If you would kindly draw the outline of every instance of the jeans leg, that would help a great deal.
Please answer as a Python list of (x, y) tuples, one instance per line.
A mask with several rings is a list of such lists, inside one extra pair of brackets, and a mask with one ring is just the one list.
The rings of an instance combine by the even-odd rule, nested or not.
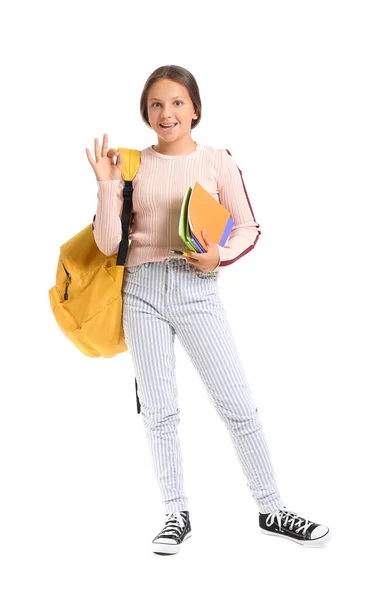
[[(187, 297), (185, 301), (181, 301), (175, 314), (174, 324), (177, 336), (198, 372), (219, 415), (227, 427), (250, 490), (260, 512), (267, 513), (283, 507), (284, 503), (280, 496), (270, 455), (256, 406), (246, 380), (244, 371), (226, 314), (218, 293), (217, 281), (210, 278), (201, 279), (192, 272), (191, 288), (194, 301)], [(198, 286), (198, 295), (194, 298), (193, 289)]]
[(180, 410), (178, 404), (178, 393), (175, 376), (174, 329), (165, 317), (149, 302), (144, 298), (145, 289), (138, 295), (136, 286), (130, 282), (123, 288), (123, 325), (126, 343), (132, 357), (137, 381), (142, 417), (151, 453), (153, 467), (162, 496), (165, 513), (183, 510), (188, 510), (188, 502), (184, 489), (181, 448), (178, 433)]

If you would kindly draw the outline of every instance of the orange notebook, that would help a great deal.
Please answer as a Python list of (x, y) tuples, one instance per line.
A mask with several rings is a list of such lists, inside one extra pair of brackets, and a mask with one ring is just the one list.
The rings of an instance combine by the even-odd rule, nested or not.
[(215, 243), (224, 246), (228, 238), (234, 223), (230, 212), (213, 197), (197, 180), (192, 191), (190, 187), (184, 197), (179, 227), (179, 235), (188, 246), (192, 244), (196, 247), (199, 252), (205, 252), (207, 249), (200, 231), (205, 230), (209, 238)]

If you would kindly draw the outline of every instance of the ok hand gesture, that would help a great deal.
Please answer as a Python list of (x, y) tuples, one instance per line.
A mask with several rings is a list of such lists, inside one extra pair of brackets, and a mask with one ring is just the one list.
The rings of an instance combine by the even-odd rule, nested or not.
[(94, 141), (95, 157), (94, 161), (88, 148), (86, 150), (88, 160), (94, 170), (97, 181), (117, 180), (121, 179), (121, 175), (124, 164), (123, 156), (116, 149), (111, 149), (107, 151), (108, 145), (108, 135), (104, 133), (102, 148), (100, 153), (98, 137)]

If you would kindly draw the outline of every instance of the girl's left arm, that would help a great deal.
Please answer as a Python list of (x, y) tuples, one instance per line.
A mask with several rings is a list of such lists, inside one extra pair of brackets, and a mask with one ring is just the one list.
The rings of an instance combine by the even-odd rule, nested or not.
[(234, 222), (234, 224), (227, 241), (227, 245), (223, 246), (217, 245), (219, 250), (220, 262), (215, 270), (219, 270), (235, 262), (252, 250), (255, 246), (261, 233), (259, 224), (256, 221), (245, 186), (241, 172), (228, 150), (222, 149), (220, 159), (220, 168), (218, 180), (218, 190), (220, 203), (228, 209)]

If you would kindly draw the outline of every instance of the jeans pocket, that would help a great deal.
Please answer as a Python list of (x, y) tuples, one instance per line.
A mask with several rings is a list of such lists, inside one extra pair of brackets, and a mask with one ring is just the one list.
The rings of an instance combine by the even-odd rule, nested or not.
[(143, 264), (138, 264), (140, 265), (135, 265), (126, 267), (127, 272), (130, 274), (136, 274), (143, 266)]
[(218, 275), (211, 272), (204, 272), (198, 269), (196, 269), (195, 272), (196, 276), (201, 279), (211, 279), (216, 280)]

